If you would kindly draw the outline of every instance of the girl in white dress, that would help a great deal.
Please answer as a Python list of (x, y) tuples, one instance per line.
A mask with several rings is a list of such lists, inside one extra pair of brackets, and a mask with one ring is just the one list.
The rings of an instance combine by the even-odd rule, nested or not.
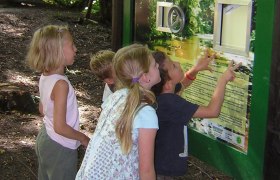
[(152, 86), (160, 81), (158, 66), (147, 47), (138, 44), (134, 44), (118, 50), (113, 60), (113, 66), (117, 77), (116, 92), (106, 99), (102, 106), (102, 112), (99, 118), (96, 129), (90, 141), (81, 166), (75, 179), (117, 180), (140, 179), (155, 180), (154, 159), (154, 143), (156, 134), (158, 127), (158, 121), (155, 110), (152, 106), (155, 102), (155, 96), (150, 90)]

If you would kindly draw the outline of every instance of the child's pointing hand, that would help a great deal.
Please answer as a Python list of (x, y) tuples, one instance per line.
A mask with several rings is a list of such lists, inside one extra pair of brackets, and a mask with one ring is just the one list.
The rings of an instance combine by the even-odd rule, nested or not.
[(242, 64), (241, 62), (233, 66), (233, 61), (231, 61), (228, 66), (227, 70), (224, 72), (223, 77), (227, 82), (229, 81), (233, 81), (235, 78), (235, 73), (234, 71), (239, 68)]

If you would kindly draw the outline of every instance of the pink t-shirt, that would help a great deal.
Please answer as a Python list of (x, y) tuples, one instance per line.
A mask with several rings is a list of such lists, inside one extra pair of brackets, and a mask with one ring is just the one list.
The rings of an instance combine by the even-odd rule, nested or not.
[(54, 86), (58, 80), (64, 80), (68, 83), (69, 87), (69, 90), (67, 100), (66, 123), (71, 127), (76, 130), (79, 130), (79, 115), (78, 106), (75, 93), (73, 88), (67, 77), (62, 75), (56, 74), (55, 74), (47, 76), (41, 75), (39, 83), (40, 100), (43, 106), (43, 110), (44, 116), (43, 120), (46, 128), (47, 133), (50, 137), (53, 140), (65, 147), (72, 149), (76, 149), (80, 146), (80, 142), (76, 140), (67, 138), (58, 134), (54, 131), (53, 124), (53, 119), (54, 103), (52, 99), (51, 101), (51, 94)]

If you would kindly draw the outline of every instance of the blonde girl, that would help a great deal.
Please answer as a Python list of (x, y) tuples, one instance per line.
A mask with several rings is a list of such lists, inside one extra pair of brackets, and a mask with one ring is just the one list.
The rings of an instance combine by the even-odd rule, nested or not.
[(143, 179), (151, 180), (155, 179), (154, 162), (154, 143), (156, 134), (158, 127), (158, 121), (155, 110), (152, 106), (155, 102), (155, 96), (149, 89), (160, 81), (158, 66), (147, 47), (137, 44), (133, 44), (119, 50), (114, 57), (113, 64), (117, 79), (116, 92), (109, 96), (102, 105), (103, 110), (99, 118), (97, 127), (89, 144), (80, 169), (75, 179), (119, 179), (123, 180), (128, 179)]
[(101, 80), (105, 83), (105, 85), (103, 93), (102, 102), (104, 102), (106, 98), (114, 92), (115, 86), (114, 74), (112, 65), (112, 61), (115, 54), (115, 52), (108, 50), (102, 50), (100, 51), (99, 51), (95, 54), (90, 56), (90, 67), (93, 73)]
[(27, 62), (31, 68), (41, 73), (39, 84), (40, 99), (39, 108), (40, 112), (43, 116), (43, 125), (37, 137), (35, 150), (38, 157), (38, 179), (69, 180), (74, 179), (77, 171), (77, 149), (80, 145), (87, 146), (89, 139), (85, 134), (79, 132), (79, 115), (76, 97), (73, 87), (66, 76), (64, 75), (65, 67), (73, 64), (77, 49), (74, 44), (72, 37), (67, 27), (63, 26), (48, 25), (37, 30), (34, 34), (27, 55)]

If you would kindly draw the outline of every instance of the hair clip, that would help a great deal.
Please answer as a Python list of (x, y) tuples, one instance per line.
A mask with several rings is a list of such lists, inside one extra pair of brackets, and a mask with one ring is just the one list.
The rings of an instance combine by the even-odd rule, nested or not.
[(132, 83), (138, 83), (140, 78), (141, 77), (134, 77), (136, 78), (132, 78)]

